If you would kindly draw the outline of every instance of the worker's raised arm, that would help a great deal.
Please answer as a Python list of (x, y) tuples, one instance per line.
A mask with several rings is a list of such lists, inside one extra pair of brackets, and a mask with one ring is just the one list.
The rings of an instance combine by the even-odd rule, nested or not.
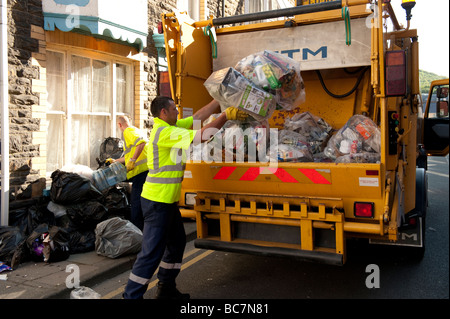
[(246, 119), (249, 115), (247, 113), (237, 108), (233, 107), (228, 107), (218, 118), (201, 128), (201, 130), (198, 130), (193, 140), (197, 143), (206, 141), (220, 129), (225, 124), (227, 120), (237, 120), (241, 121)]
[(210, 137), (216, 133), (224, 125), (227, 120), (226, 114), (224, 111), (218, 118), (211, 122), (206, 125), (196, 132), (196, 134), (194, 137), (194, 143), (199, 143), (207, 141)]
[(194, 120), (200, 120), (202, 124), (207, 119), (208, 119), (211, 114), (220, 112), (220, 104), (216, 100), (212, 100), (212, 101), (203, 107), (194, 114), (193, 117)]

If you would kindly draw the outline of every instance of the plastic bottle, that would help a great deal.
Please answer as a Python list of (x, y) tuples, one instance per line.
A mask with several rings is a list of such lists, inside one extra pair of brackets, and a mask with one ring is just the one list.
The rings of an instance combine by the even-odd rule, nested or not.
[(99, 169), (93, 172), (94, 185), (99, 191), (103, 191), (105, 189), (115, 185), (120, 182), (125, 181), (127, 178), (126, 172), (127, 173), (125, 166), (118, 162), (115, 162), (104, 168)]
[(339, 148), (339, 152), (343, 154), (348, 154), (350, 153), (352, 149), (350, 148), (354, 145), (351, 145), (349, 140), (347, 140), (345, 139), (341, 141)]
[(262, 68), (262, 65), (257, 65), (254, 70), (254, 71), (256, 74), (257, 79), (258, 83), (254, 83), (258, 86), (261, 87), (266, 91), (268, 91), (270, 87), (269, 83), (266, 77)]
[(281, 87), (281, 83), (279, 82), (272, 69), (269, 63), (262, 65), (262, 69), (269, 84), (272, 89), (277, 89)]

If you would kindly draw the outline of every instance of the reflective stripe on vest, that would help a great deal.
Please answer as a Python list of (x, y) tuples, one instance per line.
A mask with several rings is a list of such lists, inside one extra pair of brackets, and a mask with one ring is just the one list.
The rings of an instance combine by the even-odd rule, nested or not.
[(178, 177), (155, 177), (149, 175), (154, 174), (164, 172), (179, 172), (183, 173), (186, 166), (186, 164), (181, 162), (174, 165), (166, 165), (160, 166), (159, 159), (160, 159), (159, 152), (159, 148), (157, 144), (159, 140), (161, 132), (166, 127), (165, 126), (161, 127), (158, 127), (156, 131), (155, 136), (152, 143), (153, 147), (153, 169), (149, 167), (149, 174), (146, 179), (146, 182), (150, 183), (167, 184), (176, 184), (182, 182), (184, 176)]
[(132, 148), (136, 146), (138, 142), (142, 141), (143, 140), (142, 136), (141, 138), (136, 139), (135, 143), (129, 147), (126, 146), (126, 144), (125, 142), (124, 149), (124, 156), (130, 152)]
[[(133, 127), (128, 127), (122, 134), (124, 142), (125, 140), (124, 147), (124, 153), (123, 155), (125, 159), (125, 164), (135, 155), (136, 147), (139, 143), (145, 142), (145, 139), (141, 136), (135, 136), (137, 135), (141, 135), (141, 132), (137, 128)], [(147, 161), (146, 150), (144, 149), (137, 159), (133, 169), (127, 172), (127, 179), (130, 179), (139, 174), (148, 170), (147, 165)], [(129, 138), (125, 139), (125, 132), (130, 132), (126, 136)], [(133, 140), (134, 136), (136, 138)]]
[(165, 184), (177, 184), (182, 182), (183, 181), (183, 177), (173, 178), (155, 177), (146, 176), (146, 182), (152, 183)]

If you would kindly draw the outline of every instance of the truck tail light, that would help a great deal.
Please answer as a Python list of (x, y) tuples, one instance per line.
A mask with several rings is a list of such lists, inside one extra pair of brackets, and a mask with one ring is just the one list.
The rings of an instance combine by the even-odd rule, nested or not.
[(374, 205), (373, 203), (367, 202), (355, 202), (354, 205), (354, 213), (356, 217), (359, 217), (372, 218), (374, 214), (374, 208), (373, 210)]
[(386, 96), (402, 96), (406, 95), (407, 88), (406, 65), (406, 57), (405, 52), (400, 50), (401, 51), (390, 51), (386, 52)]

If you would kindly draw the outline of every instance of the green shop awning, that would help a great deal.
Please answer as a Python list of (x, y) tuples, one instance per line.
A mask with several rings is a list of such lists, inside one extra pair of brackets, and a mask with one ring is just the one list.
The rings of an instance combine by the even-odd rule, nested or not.
[(80, 32), (87, 32), (107, 40), (114, 41), (121, 41), (137, 47), (140, 51), (147, 46), (148, 27), (147, 0), (129, 0), (125, 1), (121, 0), (43, 0), (44, 29), (53, 32), (56, 28), (65, 32), (73, 31)]

